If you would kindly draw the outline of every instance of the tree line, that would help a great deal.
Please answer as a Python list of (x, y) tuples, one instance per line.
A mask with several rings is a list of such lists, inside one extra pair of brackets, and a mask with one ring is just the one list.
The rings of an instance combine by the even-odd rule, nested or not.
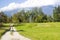
[(60, 22), (60, 6), (56, 7), (55, 7), (53, 11), (53, 14), (51, 15), (44, 14), (41, 8), (37, 8), (37, 7), (30, 9), (32, 10), (28, 10), (26, 11), (27, 10), (22, 10), (14, 14), (10, 17), (7, 16), (4, 12), (0, 12), (0, 23), (31, 23), (29, 22), (37, 23), (50, 22)]

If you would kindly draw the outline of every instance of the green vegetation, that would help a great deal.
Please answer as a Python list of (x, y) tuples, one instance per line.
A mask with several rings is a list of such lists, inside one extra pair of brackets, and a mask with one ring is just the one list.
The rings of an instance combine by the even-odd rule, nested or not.
[(58, 22), (54, 23), (21, 23), (20, 25), (16, 26), (17, 31), (21, 34), (33, 40), (60, 40), (60, 23), (56, 23)]
[(0, 24), (1, 22), (6, 23), (32, 23), (30, 22), (34, 23), (38, 23), (51, 22), (60, 22), (60, 6), (56, 7), (55, 7), (53, 11), (53, 14), (49, 15), (45, 14), (42, 10), (42, 8), (37, 8), (37, 7), (30, 9), (32, 10), (26, 10), (28, 11), (24, 10), (20, 10), (19, 12), (17, 12), (10, 17), (5, 14), (3, 13), (5, 12), (0, 12)]
[[(53, 11), (53, 14), (51, 15), (44, 14), (41, 8), (32, 8), (31, 10), (25, 11), (27, 10), (22, 10), (18, 12), (17, 12), (10, 17), (5, 14), (4, 12), (0, 12), (0, 35), (1, 37), (3, 33), (4, 35), (4, 32), (6, 32), (8, 28), (9, 30), (9, 23), (16, 23), (14, 24), (18, 23), (18, 25), (15, 25), (16, 28), (19, 33), (33, 40), (60, 40), (60, 22), (59, 24), (60, 20), (60, 6), (56, 7), (55, 8)], [(53, 23), (54, 22), (59, 22), (57, 23)], [(50, 22), (52, 23), (48, 23), (49, 22)], [(4, 22), (5, 24), (3, 24)], [(7, 23), (8, 24), (6, 24), (6, 23)]]
[(60, 6), (57, 7), (56, 6), (53, 12), (54, 21), (56, 22), (60, 22)]
[(3, 26), (0, 26), (1, 27), (0, 30), (0, 37), (7, 31), (9, 30), (9, 24), (5, 23), (4, 22)]
[(5, 30), (1, 30), (0, 28), (0, 37), (1, 37), (4, 31)]

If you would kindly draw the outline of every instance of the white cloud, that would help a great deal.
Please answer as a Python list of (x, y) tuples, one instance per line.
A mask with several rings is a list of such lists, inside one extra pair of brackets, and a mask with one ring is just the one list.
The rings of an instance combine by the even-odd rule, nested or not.
[(4, 7), (0, 9), (0, 11), (7, 11), (12, 10), (17, 8), (16, 4), (14, 3), (10, 3), (9, 5)]
[(59, 1), (56, 0), (28, 0), (23, 3), (14, 3), (16, 2), (11, 3), (7, 6), (0, 8), (0, 11), (7, 11), (16, 9), (20, 8), (33, 7), (39, 7), (49, 5), (53, 5)]

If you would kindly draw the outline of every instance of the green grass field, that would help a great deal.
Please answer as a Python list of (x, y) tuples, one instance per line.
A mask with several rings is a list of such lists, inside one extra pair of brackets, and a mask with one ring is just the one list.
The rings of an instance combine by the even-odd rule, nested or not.
[(3, 32), (5, 31), (0, 29), (0, 37), (1, 37)]
[[(15, 27), (20, 34), (26, 37), (31, 39), (32, 40), (60, 40), (60, 22), (56, 22), (54, 23), (23, 23), (16, 25), (15, 26)], [(7, 30), (3, 29), (4, 30), (0, 29), (0, 36), (3, 36), (1, 34), (5, 32)], [(3, 24), (7, 27), (4, 28), (9, 29), (9, 24)]]
[(5, 24), (4, 22), (4, 26), (0, 28), (0, 39), (1, 37), (9, 28), (9, 24)]
[(17, 30), (20, 34), (33, 40), (60, 40), (60, 23), (56, 23), (58, 22), (54, 23), (23, 23), (17, 26), (16, 27)]

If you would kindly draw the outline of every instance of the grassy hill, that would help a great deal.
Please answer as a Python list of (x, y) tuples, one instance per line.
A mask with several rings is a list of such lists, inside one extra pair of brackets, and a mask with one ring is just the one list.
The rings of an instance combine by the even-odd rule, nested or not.
[(18, 32), (26, 37), (27, 37), (33, 40), (60, 40), (60, 23), (56, 23), (58, 22), (54, 23), (22, 23), (17, 26), (16, 27), (16, 28)]

